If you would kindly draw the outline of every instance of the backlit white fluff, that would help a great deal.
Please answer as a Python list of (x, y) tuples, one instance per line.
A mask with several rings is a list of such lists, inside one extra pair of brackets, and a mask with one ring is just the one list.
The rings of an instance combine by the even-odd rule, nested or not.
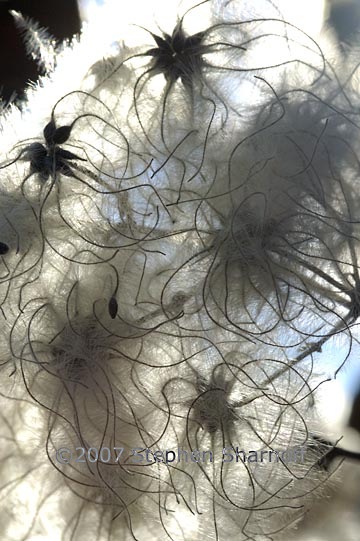
[[(315, 390), (329, 377), (323, 347), (339, 348), (337, 371), (352, 353), (359, 313), (358, 210), (359, 131), (356, 95), (358, 80), (355, 55), (351, 68), (333, 60), (336, 51), (329, 36), (311, 36), (285, 17), (271, 1), (244, 5), (240, 2), (206, 2), (170, 8), (175, 13), (160, 30), (153, 21), (132, 20), (145, 28), (115, 24), (113, 3), (83, 29), (82, 36), (56, 52), (54, 62), (45, 59), (50, 54), (48, 36), (34, 51), (49, 70), (19, 109), (13, 104), (1, 114), (0, 241), (9, 248), (1, 257), (1, 402), (5, 447), (1, 454), (2, 519), (6, 540), (153, 539), (178, 541), (239, 539), (259, 541), (284, 539), (313, 502), (332, 491), (337, 465), (326, 468), (321, 461), (328, 447), (315, 438), (320, 433)], [(305, 460), (298, 463), (222, 462), (224, 448), (249, 452), (303, 448)], [(156, 460), (133, 462), (135, 448), (140, 452), (212, 450), (214, 462)], [(28, 44), (32, 42), (37, 27), (17, 14), (17, 23), (28, 28)], [(64, 447), (72, 452), (70, 463), (62, 463), (57, 452)], [(74, 461), (84, 448), (85, 461)]]

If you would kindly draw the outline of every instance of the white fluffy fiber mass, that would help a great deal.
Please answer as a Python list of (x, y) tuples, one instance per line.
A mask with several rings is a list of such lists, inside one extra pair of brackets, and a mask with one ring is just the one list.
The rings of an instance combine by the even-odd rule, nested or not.
[[(289, 531), (314, 503), (336, 486), (337, 467), (320, 460), (330, 448), (320, 444), (322, 434), (315, 391), (329, 377), (334, 377), (357, 349), (356, 321), (359, 315), (359, 116), (358, 51), (347, 51), (346, 62), (328, 35), (309, 36), (271, 2), (209, 2), (171, 7), (174, 14), (159, 26), (141, 14), (130, 28), (114, 16), (114, 3), (84, 28), (80, 38), (54, 51), (50, 36), (19, 14), (14, 14), (19, 26), (27, 29), (27, 46), (49, 72), (27, 91), (27, 101), (4, 109), (1, 118), (0, 218), (1, 378), (1, 512), (2, 540), (131, 540), (211, 541), (288, 539)], [(303, 462), (222, 462), (222, 449), (250, 452), (304, 448)], [(213, 451), (214, 461), (134, 462), (133, 449)], [(327, 367), (327, 350), (338, 351), (336, 369)], [(70, 463), (63, 463), (57, 452), (64, 447), (72, 452)]]

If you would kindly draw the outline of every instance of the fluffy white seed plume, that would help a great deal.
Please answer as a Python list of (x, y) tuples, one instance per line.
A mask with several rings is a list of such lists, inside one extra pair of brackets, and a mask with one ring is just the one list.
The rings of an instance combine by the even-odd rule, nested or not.
[(13, 15), (17, 27), (24, 33), (24, 40), (27, 52), (38, 64), (45, 72), (53, 71), (56, 61), (56, 56), (57, 50), (55, 38), (49, 35), (48, 31), (40, 26), (34, 21), (29, 18), (25, 17), (20, 13), (13, 10), (9, 12)]
[[(356, 324), (359, 315), (358, 214), (359, 130), (356, 91), (358, 82), (356, 56), (351, 68), (333, 60), (336, 51), (329, 36), (311, 36), (271, 2), (208, 2), (178, 6), (160, 30), (153, 21), (133, 18), (138, 27), (114, 24), (115, 4), (109, 4), (97, 21), (89, 21), (80, 38), (54, 52), (52, 41), (37, 25), (16, 14), (17, 23), (27, 30), (27, 44), (49, 71), (20, 107), (10, 106), (1, 115), (0, 282), (2, 328), (1, 357), (1, 402), (5, 444), (1, 456), (2, 517), (6, 539), (120, 539), (223, 540), (231, 538), (260, 541), (283, 539), (315, 500), (331, 491), (338, 466), (325, 458), (329, 448), (317, 413), (316, 390), (329, 376), (322, 348), (338, 348), (339, 356), (332, 378), (351, 355), (357, 340)], [(17, 509), (8, 521), (9, 509)]]

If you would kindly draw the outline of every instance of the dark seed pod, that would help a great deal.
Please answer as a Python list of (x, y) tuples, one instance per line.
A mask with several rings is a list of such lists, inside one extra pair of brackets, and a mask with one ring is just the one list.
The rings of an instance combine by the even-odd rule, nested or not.
[(56, 130), (57, 132), (55, 124), (52, 120), (44, 127), (43, 134), (46, 142), (48, 146), (51, 146), (54, 142), (54, 137)]
[(57, 129), (55, 123), (52, 119), (45, 127), (43, 131), (43, 134), (47, 145), (50, 147), (54, 145), (60, 145), (66, 142), (69, 138), (72, 130), (72, 126), (62, 126)]
[(117, 315), (118, 309), (118, 305), (117, 301), (115, 297), (111, 297), (111, 298), (108, 305), (109, 314), (112, 319), (116, 319), (115, 318)]
[(0, 255), (5, 255), (9, 250), (9, 246), (6, 244), (2, 242), (0, 242)]
[(62, 144), (66, 142), (69, 138), (71, 133), (72, 126), (62, 126), (58, 128), (57, 128), (54, 134), (53, 139), (54, 144)]

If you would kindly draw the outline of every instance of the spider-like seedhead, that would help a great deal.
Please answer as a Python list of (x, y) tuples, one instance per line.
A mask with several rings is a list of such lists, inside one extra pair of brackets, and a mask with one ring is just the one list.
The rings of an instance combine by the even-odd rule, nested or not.
[(53, 119), (44, 127), (43, 133), (46, 145), (36, 142), (31, 144), (25, 148), (24, 155), (24, 159), (30, 161), (30, 174), (38, 173), (45, 182), (54, 172), (59, 172), (68, 177), (74, 177), (74, 173), (68, 163), (68, 160), (78, 160), (85, 161), (84, 159), (58, 146), (66, 142), (70, 137), (72, 126), (62, 126), (57, 128)]
[(209, 382), (206, 382), (203, 378), (199, 378), (197, 382), (197, 390), (199, 394), (198, 398), (193, 404), (194, 418), (202, 427), (208, 433), (213, 434), (222, 430), (228, 430), (237, 417), (235, 411), (236, 405), (228, 398), (231, 391), (232, 385), (231, 381), (226, 381), (224, 377), (220, 374), (216, 375), (213, 374)]
[(281, 234), (281, 225), (277, 223), (275, 219), (264, 216), (259, 216), (252, 212), (242, 212), (238, 211), (232, 217), (230, 222), (220, 236), (218, 242), (221, 244), (220, 253), (225, 262), (231, 264), (235, 264), (243, 268), (250, 266), (257, 269), (264, 268), (268, 268), (266, 263), (269, 254), (274, 248), (278, 239), (278, 235)]
[(157, 45), (157, 47), (147, 50), (145, 55), (154, 57), (153, 65), (151, 71), (155, 74), (162, 73), (170, 84), (174, 83), (180, 78), (183, 84), (187, 89), (191, 89), (193, 84), (193, 77), (199, 73), (203, 65), (202, 53), (206, 52), (206, 47), (202, 43), (205, 33), (204, 31), (187, 37), (182, 27), (182, 19), (175, 27), (171, 36), (165, 33), (161, 37), (152, 33), (151, 34)]
[(82, 382), (88, 377), (89, 367), (89, 361), (84, 357), (75, 357), (65, 350), (63, 350), (59, 347), (54, 347), (53, 350), (54, 357), (54, 361), (57, 373), (60, 378), (66, 382), (69, 381), (76, 383), (78, 382)]

